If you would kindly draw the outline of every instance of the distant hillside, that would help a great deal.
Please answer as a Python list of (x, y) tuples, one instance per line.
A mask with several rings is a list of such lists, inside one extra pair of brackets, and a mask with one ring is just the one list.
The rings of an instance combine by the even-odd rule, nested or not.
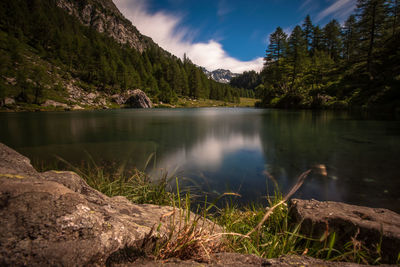
[(201, 68), (203, 71), (208, 77), (213, 79), (213, 80), (218, 82), (227, 84), (228, 83), (235, 77), (239, 75), (239, 74), (232, 73), (230, 70), (219, 69), (209, 72), (206, 68), (202, 67)]

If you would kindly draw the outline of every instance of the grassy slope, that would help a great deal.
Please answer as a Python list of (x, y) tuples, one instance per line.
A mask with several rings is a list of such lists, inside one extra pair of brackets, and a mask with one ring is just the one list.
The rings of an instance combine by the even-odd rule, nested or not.
[(256, 102), (258, 101), (258, 99), (246, 98), (240, 98), (240, 103), (233, 103), (224, 101), (208, 99), (201, 99), (195, 100), (197, 99), (183, 98), (179, 98), (177, 103), (175, 105), (163, 104), (156, 104), (155, 106), (160, 108), (164, 107), (171, 108), (181, 108), (210, 107), (254, 107)]

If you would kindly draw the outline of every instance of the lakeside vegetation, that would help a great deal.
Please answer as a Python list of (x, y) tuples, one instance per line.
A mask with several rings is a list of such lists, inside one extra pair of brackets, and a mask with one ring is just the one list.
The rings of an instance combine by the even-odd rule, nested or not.
[(258, 100), (259, 99), (251, 98), (247, 98), (241, 97), (239, 98), (239, 102), (228, 102), (219, 100), (207, 99), (193, 99), (185, 97), (186, 98), (178, 98), (177, 102), (174, 105), (170, 104), (156, 104), (155, 107), (162, 108), (160, 107), (175, 108), (188, 108), (209, 107), (254, 107)]
[[(232, 102), (220, 100), (206, 99), (197, 99), (186, 97), (178, 97), (175, 103), (173, 104), (158, 102), (160, 103), (153, 103), (155, 108), (188, 108), (211, 107), (254, 107), (256, 103), (260, 101), (259, 99), (239, 97), (239, 102)], [(13, 111), (26, 111), (30, 112), (39, 111), (57, 111), (74, 110), (70, 108), (66, 108), (62, 106), (43, 106), (38, 104), (30, 103), (25, 103), (23, 104), (19, 103), (19, 105), (7, 105), (7, 108), (2, 110), (0, 108), (0, 112)], [(87, 110), (103, 109), (102, 107), (96, 106), (83, 106)], [(114, 103), (107, 108), (124, 108), (124, 106)]]
[(378, 108), (391, 111), (399, 109), (400, 105), (400, 12), (399, 1), (391, 0), (358, 0), (355, 12), (341, 25), (335, 18), (323, 26), (313, 24), (310, 15), (306, 17), (301, 25), (295, 26), (289, 35), (280, 26), (269, 36), (269, 44), (266, 50), (263, 69), (260, 74), (253, 71), (243, 73), (231, 81), (232, 86), (249, 90), (254, 90), (257, 97), (262, 98), (261, 107), (294, 108), (331, 108), (335, 109), (358, 108)]
[[(62, 164), (57, 166), (77, 172), (90, 186), (111, 197), (116, 196), (123, 196), (134, 203), (141, 204), (169, 205), (180, 209), (176, 219), (181, 227), (171, 230), (168, 240), (162, 240), (148, 256), (158, 259), (166, 259), (172, 257), (183, 259), (195, 259), (201, 261), (207, 261), (208, 254), (217, 251), (228, 251), (247, 254), (253, 254), (266, 258), (275, 258), (285, 254), (305, 255), (330, 261), (344, 261), (365, 264), (379, 264), (381, 259), (379, 243), (374, 251), (365, 247), (355, 238), (338, 247), (335, 232), (326, 232), (319, 238), (307, 236), (300, 232), (301, 224), (293, 224), (290, 220), (290, 210), (287, 204), (287, 200), (301, 185), (311, 171), (309, 170), (300, 175), (297, 182), (285, 197), (276, 186), (274, 195), (266, 196), (265, 203), (250, 203), (240, 206), (234, 202), (241, 195), (227, 191), (212, 202), (207, 202), (207, 197), (191, 195), (190, 191), (179, 187), (179, 179), (164, 172), (156, 181), (143, 171), (136, 169), (126, 171), (123, 165), (118, 168), (98, 166), (92, 159), (77, 167), (59, 158)], [(210, 235), (197, 231), (195, 226), (201, 218), (206, 218), (223, 227), (225, 232), (222, 244), (215, 246), (213, 239), (220, 234)], [(52, 169), (36, 163), (36, 167), (42, 171)], [(191, 212), (198, 214), (194, 219), (190, 220)], [(152, 160), (149, 156), (146, 166)]]

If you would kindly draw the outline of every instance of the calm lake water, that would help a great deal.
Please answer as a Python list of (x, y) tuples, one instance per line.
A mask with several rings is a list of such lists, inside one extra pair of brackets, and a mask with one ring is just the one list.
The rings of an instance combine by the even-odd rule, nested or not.
[(183, 178), (182, 185), (191, 186), (214, 197), (224, 192), (235, 192), (241, 195), (237, 202), (264, 201), (268, 190), (272, 195), (275, 183), (265, 176), (266, 171), (274, 177), (282, 192), (287, 192), (299, 174), (316, 164), (326, 164), (328, 177), (315, 174), (310, 176), (294, 197), (338, 201), (375, 207), (383, 207), (400, 212), (400, 120), (374, 119), (327, 111), (290, 111), (257, 109), (203, 108), (193, 109), (113, 110), (72, 112), (16, 113), (0, 113), (0, 141), (29, 157), (35, 162), (54, 162), (56, 155), (74, 164), (88, 160), (88, 153), (97, 162), (114, 162), (118, 165), (126, 163), (127, 168), (134, 166), (142, 169), (151, 154), (155, 154), (148, 170), (155, 178), (166, 172)]

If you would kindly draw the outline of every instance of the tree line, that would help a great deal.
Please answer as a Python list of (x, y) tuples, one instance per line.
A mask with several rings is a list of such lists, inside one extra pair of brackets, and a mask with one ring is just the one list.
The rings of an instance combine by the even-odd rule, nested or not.
[(251, 89), (255, 91), (262, 100), (260, 104), (265, 107), (274, 107), (289, 108), (293, 107), (314, 108), (382, 107), (386, 109), (394, 109), (400, 107), (400, 35), (399, 0), (358, 0), (355, 12), (341, 25), (335, 18), (322, 27), (313, 24), (310, 15), (306, 17), (301, 26), (297, 25), (290, 34), (285, 33), (281, 27), (277, 27), (275, 31), (270, 35), (269, 43), (264, 60), (264, 67), (261, 73), (246, 73), (232, 80), (232, 85), (236, 87), (238, 81), (244, 82), (239, 87)]
[[(200, 68), (195, 65), (185, 56), (183, 60), (172, 55), (155, 45), (141, 53), (134, 49), (118, 43), (112, 38), (100, 33), (89, 27), (83, 26), (76, 18), (69, 15), (63, 10), (57, 7), (54, 0), (15, 0), (0, 2), (0, 74), (7, 77), (15, 76), (17, 81), (10, 94), (16, 96), (17, 100), (26, 102), (39, 103), (47, 86), (57, 90), (62, 90), (63, 84), (51, 85), (46, 84), (49, 80), (47, 66), (32, 66), (26, 59), (27, 51), (35, 53), (43, 59), (60, 68), (74, 78), (79, 78), (81, 87), (89, 91), (101, 91), (111, 94), (120, 93), (130, 89), (139, 88), (143, 90), (156, 102), (173, 103), (181, 96), (221, 100), (232, 102), (238, 102), (241, 91), (228, 85), (222, 84), (207, 78)], [(5, 83), (0, 78), (0, 85), (4, 94)], [(30, 79), (35, 83), (26, 83)]]

